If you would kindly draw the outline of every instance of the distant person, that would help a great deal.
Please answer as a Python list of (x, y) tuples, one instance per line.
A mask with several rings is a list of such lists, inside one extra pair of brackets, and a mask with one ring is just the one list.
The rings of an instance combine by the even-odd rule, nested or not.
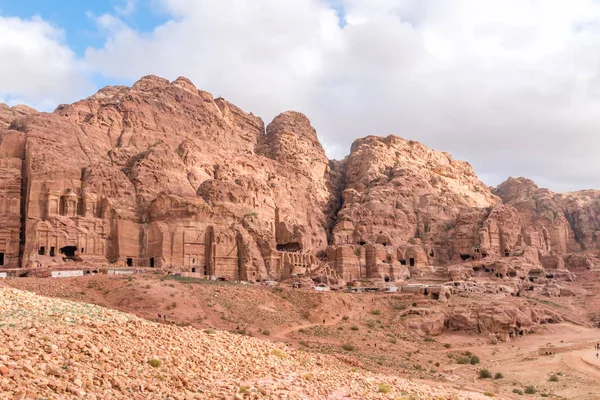
[(325, 319), (323, 319), (323, 324), (325, 324)]
[(165, 322), (167, 318), (166, 315), (166, 314), (163, 315)]
[(161, 314), (158, 314), (158, 321), (162, 320), (161, 319)]

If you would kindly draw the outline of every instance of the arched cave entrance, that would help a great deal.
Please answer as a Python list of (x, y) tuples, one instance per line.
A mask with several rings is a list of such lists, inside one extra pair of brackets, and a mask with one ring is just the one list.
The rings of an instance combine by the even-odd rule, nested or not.
[(127, 258), (126, 259), (126, 265), (130, 267), (133, 266), (133, 259), (129, 257)]
[(75, 246), (66, 246), (62, 248), (61, 247), (60, 251), (64, 256), (64, 258), (69, 259), (75, 258), (75, 254), (77, 250), (77, 247)]
[(411, 266), (415, 266), (415, 260), (414, 258), (410, 258), (409, 261), (409, 265)]
[(386, 282), (390, 282), (390, 277), (389, 276), (385, 276), (384, 281)]

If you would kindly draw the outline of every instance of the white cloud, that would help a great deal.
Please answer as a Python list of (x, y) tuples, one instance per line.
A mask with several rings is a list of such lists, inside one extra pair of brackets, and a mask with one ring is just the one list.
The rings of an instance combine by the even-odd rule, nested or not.
[(77, 100), (82, 96), (89, 94), (93, 87), (84, 76), (84, 65), (77, 60), (73, 52), (63, 43), (64, 33), (59, 29), (52, 26), (37, 16), (27, 20), (16, 18), (7, 18), (0, 16), (0, 98), (12, 105), (22, 101), (41, 110), (53, 109), (58, 103)]
[(118, 15), (125, 16), (131, 15), (135, 10), (137, 5), (137, 0), (121, 0), (120, 4), (115, 5), (115, 11)]
[[(600, 158), (594, 156), (599, 145), (600, 85), (600, 6), (594, 0), (452, 0), (296, 0), (292, 1), (270, 0), (155, 0), (173, 19), (146, 35), (134, 30), (112, 15), (97, 20), (108, 36), (104, 46), (86, 51), (86, 61), (107, 77), (134, 80), (150, 72), (172, 79), (180, 75), (188, 76), (199, 87), (225, 97), (245, 109), (261, 115), (266, 121), (285, 109), (298, 109), (310, 117), (331, 157), (344, 157), (353, 139), (369, 134), (385, 135), (392, 133), (420, 141), (439, 150), (450, 151), (457, 157), (468, 160), (491, 185), (509, 175), (528, 175), (558, 191), (600, 186)], [(332, 6), (345, 10), (343, 29)]]

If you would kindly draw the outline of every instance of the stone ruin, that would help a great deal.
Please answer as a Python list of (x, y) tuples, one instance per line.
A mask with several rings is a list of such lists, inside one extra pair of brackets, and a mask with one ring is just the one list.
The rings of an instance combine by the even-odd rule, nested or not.
[(499, 280), (518, 280), (541, 283), (553, 277), (570, 278), (568, 269), (598, 268), (600, 245), (600, 192), (589, 191), (555, 194), (523, 178), (511, 178), (493, 190), (479, 180), (469, 164), (415, 142), (391, 135), (386, 137), (367, 136), (354, 142), (349, 155), (343, 161), (328, 160), (308, 118), (291, 110), (281, 114), (266, 126), (261, 119), (203, 91), (183, 77), (172, 82), (149, 75), (129, 87), (108, 87), (77, 103), (59, 106), (54, 113), (36, 113), (33, 109), (0, 107), (0, 269), (36, 269), (78, 264), (91, 266), (149, 268), (236, 280), (288, 279), (311, 276), (319, 281), (341, 283), (354, 281), (401, 282), (413, 276), (433, 284), (474, 279), (480, 274)]

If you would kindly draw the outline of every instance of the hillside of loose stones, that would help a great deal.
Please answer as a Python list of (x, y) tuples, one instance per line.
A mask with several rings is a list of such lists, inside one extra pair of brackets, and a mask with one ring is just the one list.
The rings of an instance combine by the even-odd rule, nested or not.
[(306, 353), (285, 346), (222, 331), (204, 331), (193, 328), (153, 323), (131, 315), (89, 304), (44, 297), (11, 288), (0, 287), (0, 379), (1, 399), (61, 399), (68, 398), (101, 399), (189, 399), (380, 399), (389, 398), (450, 399), (456, 398), (477, 399), (484, 396), (426, 382), (409, 381), (399, 377), (378, 375), (355, 368), (334, 357)]

